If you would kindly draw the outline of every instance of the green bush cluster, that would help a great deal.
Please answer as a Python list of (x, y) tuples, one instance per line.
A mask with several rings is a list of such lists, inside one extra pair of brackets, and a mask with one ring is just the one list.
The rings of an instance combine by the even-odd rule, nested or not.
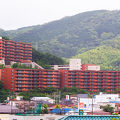
[(112, 106), (108, 104), (105, 106), (99, 106), (101, 107), (99, 108), (104, 110), (102, 111), (109, 112), (112, 114), (114, 111), (114, 107), (110, 107)]
[(18, 63), (15, 63), (10, 67), (15, 68), (28, 69), (33, 69), (32, 66), (33, 65), (28, 65), (30, 66), (23, 64), (22, 65)]
[(58, 95), (60, 92), (61, 94), (61, 98), (65, 98), (66, 95), (81, 94), (79, 93), (83, 94), (87, 93), (87, 91), (77, 88), (71, 87), (73, 88), (66, 88), (58, 89), (51, 87), (47, 87), (43, 89), (38, 88), (34, 88), (34, 89), (27, 92), (23, 91), (25, 92), (20, 92), (19, 95), (23, 96), (25, 100), (30, 100), (31, 97), (36, 97), (34, 96), (39, 97), (44, 97), (48, 96), (52, 98), (54, 98), (54, 93)]
[(5, 101), (9, 95), (9, 90), (4, 88), (3, 84), (0, 80), (0, 103), (5, 102)]

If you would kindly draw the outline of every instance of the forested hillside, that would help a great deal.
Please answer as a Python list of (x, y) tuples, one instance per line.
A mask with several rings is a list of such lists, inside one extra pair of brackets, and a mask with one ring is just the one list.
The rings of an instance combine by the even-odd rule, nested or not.
[(82, 62), (83, 64), (88, 63), (92, 64), (91, 63), (100, 65), (102, 70), (120, 70), (120, 36), (117, 36), (116, 38), (109, 40), (107, 40), (101, 44), (104, 44), (100, 46), (95, 48), (95, 49), (90, 50), (86, 52), (79, 54), (73, 57), (76, 58), (81, 58), (82, 60)]
[(39, 25), (22, 28), (15, 30), (3, 31), (5, 30), (0, 29), (0, 35), (7, 36), (16, 41), (30, 42), (32, 43), (34, 47), (36, 47), (38, 51), (43, 52), (49, 52), (57, 56), (68, 58), (70, 58), (74, 56), (80, 58), (81, 58), (84, 63), (90, 63), (99, 64), (101, 65), (103, 69), (113, 69), (118, 70), (119, 68), (119, 53), (120, 49), (119, 45), (120, 39), (119, 40), (120, 32), (120, 11), (96, 10), (98, 11), (91, 11), (82, 13), (72, 16), (66, 17), (60, 20), (54, 21), (43, 25)]
[(64, 64), (66, 62), (61, 58), (56, 56), (49, 53), (44, 53), (37, 51), (33, 48), (32, 51), (32, 60), (40, 65), (44, 68), (45, 68), (49, 69), (50, 67), (50, 65), (60, 64)]
[(55, 55), (62, 57), (71, 57), (79, 53), (82, 53), (97, 46), (101, 45), (101, 41), (105, 41), (105, 40), (113, 38), (117, 35), (120, 34), (120, 11), (111, 11), (103, 10), (99, 10), (97, 11), (93, 11), (81, 13), (70, 17), (66, 17), (60, 20), (52, 22), (42, 25), (27, 27), (16, 30), (8, 31), (6, 31), (10, 38), (16, 41), (19, 41), (30, 42), (35, 46), (37, 47), (39, 51), (44, 52), (49, 52)]

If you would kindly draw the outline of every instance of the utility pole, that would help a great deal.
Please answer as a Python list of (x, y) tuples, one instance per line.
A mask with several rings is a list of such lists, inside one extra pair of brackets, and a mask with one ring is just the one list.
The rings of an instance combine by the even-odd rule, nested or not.
[(55, 91), (54, 93), (54, 98), (56, 104), (55, 95)]
[(12, 95), (12, 91), (10, 94), (11, 106), (11, 115), (12, 113), (12, 100), (13, 96)]
[(93, 93), (92, 95), (92, 116), (93, 114)]
[(80, 106), (79, 105), (80, 101), (80, 97), (78, 97), (78, 114), (79, 112)]
[(59, 102), (60, 104), (61, 93), (59, 90)]

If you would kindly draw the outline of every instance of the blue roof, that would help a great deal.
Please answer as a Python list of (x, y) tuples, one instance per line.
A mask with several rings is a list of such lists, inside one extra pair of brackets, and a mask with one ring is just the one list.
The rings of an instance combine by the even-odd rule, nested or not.
[(62, 109), (56, 108), (52, 110), (49, 112), (58, 114), (62, 113), (66, 113), (73, 110), (72, 108), (64, 108)]
[(120, 105), (120, 101), (110, 101), (110, 103), (119, 103)]
[(57, 108), (50, 111), (52, 113), (60, 114), (61, 113), (61, 109), (60, 109)]

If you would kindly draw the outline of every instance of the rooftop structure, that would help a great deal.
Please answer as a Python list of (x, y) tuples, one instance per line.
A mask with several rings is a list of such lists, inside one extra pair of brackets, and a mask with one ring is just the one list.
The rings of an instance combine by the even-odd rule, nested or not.
[(100, 66), (99, 65), (89, 64), (83, 64), (81, 63), (81, 59), (70, 59), (69, 62), (69, 64), (63, 65), (54, 65), (50, 66), (53, 68), (51, 69), (58, 70), (92, 70), (99, 71), (100, 70)]
[(100, 70), (100, 66), (99, 65), (89, 64), (82, 64), (82, 70), (92, 70), (99, 71)]
[(46, 101), (50, 103), (55, 103), (55, 100), (52, 99), (48, 97), (32, 97), (31, 100), (34, 101)]
[(65, 65), (52, 65), (51, 67), (55, 70), (81, 70), (81, 59), (70, 59), (69, 62), (69, 64)]
[(69, 70), (69, 65), (51, 65), (52, 69), (57, 70)]
[(69, 64), (69, 70), (81, 70), (81, 59), (70, 59)]

